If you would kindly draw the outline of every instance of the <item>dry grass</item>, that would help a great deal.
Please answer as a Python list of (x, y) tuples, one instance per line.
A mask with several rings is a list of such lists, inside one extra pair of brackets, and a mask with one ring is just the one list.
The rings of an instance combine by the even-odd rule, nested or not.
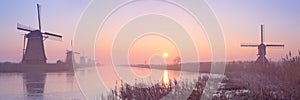
[[(299, 56), (293, 56), (289, 55), (280, 62), (275, 62), (268, 64), (259, 64), (252, 62), (235, 62), (227, 63), (226, 68), (225, 76), (226, 76), (215, 93), (213, 99), (217, 100), (232, 99), (257, 99), (261, 100), (270, 99), (277, 99), (292, 100), (300, 98), (300, 53)], [(142, 99), (143, 100), (154, 99), (154, 100), (163, 98), (163, 99), (186, 99), (193, 100), (200, 99), (207, 80), (209, 76), (206, 77), (200, 77), (197, 79), (192, 79), (180, 81), (179, 82), (175, 80), (170, 81), (170, 85), (166, 86), (162, 84), (157, 84), (149, 83), (144, 84), (142, 83), (138, 83), (134, 86), (131, 86), (125, 83), (121, 83), (121, 87), (113, 89), (109, 95), (103, 96), (102, 94), (102, 98), (111, 99), (116, 99), (129, 100), (134, 99), (138, 100)], [(139, 87), (149, 85), (153, 86), (146, 88), (136, 88)], [(186, 98), (184, 98), (184, 95), (189, 92), (189, 96)], [(193, 91), (190, 94), (189, 91)]]

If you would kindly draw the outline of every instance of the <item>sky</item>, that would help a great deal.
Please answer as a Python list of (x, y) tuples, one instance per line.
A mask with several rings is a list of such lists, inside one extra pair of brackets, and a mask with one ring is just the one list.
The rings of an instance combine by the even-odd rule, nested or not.
[[(285, 44), (285, 48), (267, 48), (267, 58), (271, 58), (271, 60), (278, 60), (285, 56), (290, 50), (295, 56), (300, 48), (299, 44), (300, 42), (299, 38), (300, 36), (300, 10), (300, 1), (294, 0), (206, 0), (216, 16), (222, 28), (226, 47), (226, 58), (228, 61), (247, 60), (255, 60), (257, 57), (257, 48), (241, 48), (240, 43), (259, 43), (260, 39), (260, 35), (259, 24), (265, 24), (265, 43), (276, 43)], [(1, 22), (0, 26), (1, 30), (0, 35), (0, 56), (0, 62), (10, 61), (11, 62), (19, 62), (22, 57), (23, 34), (27, 33), (16, 29), (17, 23), (30, 26), (30, 27), (37, 28), (36, 2), (42, 5), (41, 17), (42, 25), (42, 31), (55, 33), (64, 36), (62, 41), (45, 40), (45, 45), (46, 55), (48, 59), (48, 62), (54, 62), (65, 59), (66, 50), (71, 48), (70, 43), (74, 36), (75, 31), (82, 14), (89, 5), (90, 0), (9, 0), (1, 0), (0, 3)], [(165, 40), (164, 38), (155, 36), (150, 36), (148, 37), (142, 38), (133, 44), (130, 55), (130, 59), (135, 63), (144, 63), (144, 61), (151, 58), (151, 53), (162, 54), (165, 52), (169, 53), (168, 63), (171, 63), (173, 58), (179, 55), (170, 41)], [(204, 33), (200, 34), (190, 33), (199, 51), (199, 57), (201, 61), (209, 61), (211, 56), (210, 45), (208, 40)], [(95, 53), (96, 60), (102, 62), (102, 55), (109, 56), (109, 54), (102, 54), (104, 49), (110, 48), (101, 43), (101, 41), (108, 43), (113, 40), (98, 39), (96, 45)], [(83, 49), (74, 50), (86, 56), (91, 56), (90, 53)], [(181, 13), (174, 18), (180, 18), (186, 14)], [(112, 25), (108, 31), (107, 35), (114, 30)], [(113, 20), (111, 25), (117, 24), (120, 22)], [(181, 12), (175, 9), (170, 12)], [(133, 9), (131, 13), (138, 10)], [(121, 53), (116, 56), (123, 56)], [(118, 16), (115, 18), (122, 17), (124, 16)], [(185, 24), (183, 21), (181, 24)]]

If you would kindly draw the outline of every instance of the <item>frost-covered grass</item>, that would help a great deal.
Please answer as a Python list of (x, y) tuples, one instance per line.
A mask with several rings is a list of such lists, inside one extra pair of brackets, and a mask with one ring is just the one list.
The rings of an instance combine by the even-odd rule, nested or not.
[[(222, 83), (218, 85), (218, 90), (213, 93), (213, 100), (234, 99), (262, 99), (260, 100), (269, 99), (293, 99), (300, 99), (300, 51), (298, 56), (293, 56), (289, 55), (280, 62), (272, 62), (269, 64), (259, 64), (251, 62), (235, 62), (227, 63), (226, 73), (225, 71), (226, 78), (223, 79)], [(192, 100), (201, 98), (205, 86), (209, 76), (202, 76), (197, 79), (187, 79), (178, 81), (173, 79), (167, 86), (159, 82), (137, 83), (133, 86), (121, 82), (119, 86), (114, 89), (107, 95), (103, 95), (99, 98), (106, 99), (124, 99), (129, 100), (133, 99), (137, 100), (160, 99), (168, 99), (172, 100), (177, 99), (177, 100), (188, 99)], [(146, 88), (136, 88), (138, 87), (148, 87)], [(149, 83), (151, 87), (149, 87)]]

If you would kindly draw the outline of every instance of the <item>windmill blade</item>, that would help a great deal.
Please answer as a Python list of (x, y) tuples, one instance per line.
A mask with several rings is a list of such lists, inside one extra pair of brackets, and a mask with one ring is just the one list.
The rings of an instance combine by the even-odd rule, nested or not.
[(72, 52), (75, 54), (81, 54), (78, 52)]
[(59, 38), (63, 38), (62, 37), (61, 35), (58, 35), (51, 33), (46, 32), (42, 34), (46, 35), (51, 36)]
[(261, 24), (261, 42), (263, 45), (264, 41), (264, 26), (265, 25)]
[(25, 55), (25, 50), (26, 42), (27, 34), (25, 34), (23, 38), (23, 51), (22, 49), (23, 53), (23, 58)]
[(42, 37), (45, 39), (43, 40), (50, 39), (51, 40), (62, 41), (62, 38), (55, 37), (47, 35), (46, 35)]
[(244, 43), (239, 46), (244, 47), (258, 47), (260, 45), (256, 44), (252, 43), (253, 44), (249, 43)]
[(41, 14), (40, 9), (41, 7), (38, 3), (37, 5), (37, 9), (38, 15), (38, 22), (40, 32), (41, 30), (41, 23), (40, 12)]
[(258, 47), (260, 45), (241, 45), (241, 47)]
[(58, 35), (50, 33), (44, 32), (46, 33), (42, 33), (44, 34), (44, 38), (48, 39), (61, 41), (62, 40), (62, 36), (60, 35)]
[(282, 44), (268, 44), (265, 46), (270, 47), (277, 47), (281, 48), (282, 47), (283, 49), (284, 45)]
[(282, 44), (268, 44), (265, 46), (273, 46), (280, 47), (284, 47), (284, 45)]
[(32, 28), (28, 26), (27, 26), (17, 23), (17, 29), (20, 30), (26, 31), (30, 32), (36, 30)]

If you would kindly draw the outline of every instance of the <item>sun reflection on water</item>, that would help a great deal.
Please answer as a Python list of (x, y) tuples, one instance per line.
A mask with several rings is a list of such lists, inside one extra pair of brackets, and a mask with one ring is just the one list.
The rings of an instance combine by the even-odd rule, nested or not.
[(170, 82), (169, 78), (169, 74), (167, 70), (164, 70), (163, 77), (163, 84), (166, 88), (170, 83), (169, 80)]

